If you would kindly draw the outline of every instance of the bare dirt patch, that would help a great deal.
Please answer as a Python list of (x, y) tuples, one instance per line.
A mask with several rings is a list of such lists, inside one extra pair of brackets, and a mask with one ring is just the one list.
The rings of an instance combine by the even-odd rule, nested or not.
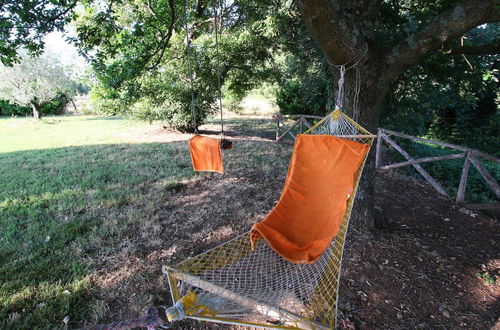
[[(340, 329), (392, 329), (433, 328), (500, 329), (500, 286), (478, 277), (477, 273), (499, 278), (500, 258), (500, 222), (484, 215), (468, 212), (448, 199), (439, 196), (431, 188), (405, 176), (392, 173), (377, 173), (376, 180), (379, 192), (376, 197), (378, 216), (385, 219), (386, 226), (367, 233), (353, 226), (349, 229), (341, 281), (339, 313)], [(273, 143), (269, 138), (273, 132), (268, 130), (260, 137), (245, 134), (245, 125), (235, 122), (233, 126), (234, 149), (225, 154), (226, 175), (204, 174), (174, 186), (158, 183), (145, 188), (144, 196), (128, 207), (144, 209), (144, 217), (130, 233), (122, 239), (115, 255), (103, 258), (97, 262), (98, 271), (93, 274), (100, 311), (93, 320), (88, 320), (87, 325), (141, 316), (150, 305), (171, 305), (170, 295), (160, 267), (165, 264), (174, 264), (189, 256), (195, 255), (224, 242), (249, 229), (254, 222), (262, 219), (278, 200), (285, 178), (291, 146)], [(224, 325), (187, 321), (182, 321), (173, 326), (180, 329), (211, 329), (230, 328)], [(170, 141), (180, 138), (179, 134), (164, 138)], [(186, 134), (178, 140), (188, 139)], [(166, 134), (161, 131), (150, 134)]]
[(346, 246), (342, 281), (340, 309), (344, 327), (354, 326), (360, 329), (386, 328), (391, 329), (415, 328), (474, 329), (498, 329), (500, 310), (500, 285), (488, 283), (475, 274), (488, 273), (492, 277), (500, 275), (500, 226), (499, 221), (462, 208), (450, 200), (439, 195), (430, 187), (403, 175), (393, 172), (377, 173), (376, 182), (379, 192), (376, 196), (377, 215), (386, 219), (387, 227), (367, 233), (351, 227)]

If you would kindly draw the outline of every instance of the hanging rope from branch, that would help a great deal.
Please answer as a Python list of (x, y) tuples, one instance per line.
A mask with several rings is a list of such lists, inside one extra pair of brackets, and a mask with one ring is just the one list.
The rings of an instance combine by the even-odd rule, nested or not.
[(336, 103), (335, 105), (337, 109), (342, 109), (343, 107), (344, 93), (344, 82), (345, 72), (346, 70), (344, 65), (341, 65), (340, 68), (340, 77), (338, 81), (338, 89)]
[(186, 38), (186, 54), (188, 66), (188, 72), (190, 80), (191, 98), (191, 102), (190, 107), (193, 121), (194, 131), (196, 135), (198, 132), (198, 127), (196, 119), (195, 103), (194, 86), (194, 81), (192, 65), (191, 60), (191, 42), (189, 34), (188, 21), (188, 16), (186, 0), (183, 1), (184, 14), (184, 18)]
[[(219, 30), (218, 25), (222, 25), (222, 7), (220, 1), (216, 0), (213, 1), (214, 29), (215, 36), (216, 62), (217, 80), (218, 94), (218, 98), (220, 114), (221, 132), (221, 139), (224, 139), (224, 131), (223, 108), (222, 102), (221, 79), (220, 61), (219, 46)], [(218, 10), (221, 10), (219, 15)]]
[(360, 51), (354, 58), (344, 64), (339, 65), (331, 62), (327, 59), (328, 63), (339, 70), (340, 77), (338, 83), (337, 95), (335, 104), (336, 108), (345, 111), (343, 108), (344, 104), (344, 99), (346, 98), (346, 94), (348, 95), (345, 90), (346, 78), (346, 72), (351, 69), (355, 69), (354, 93), (352, 99), (352, 117), (355, 121), (359, 121), (359, 96), (361, 88), (361, 75), (358, 64), (362, 61), (366, 54), (368, 50), (367, 44), (364, 51)]

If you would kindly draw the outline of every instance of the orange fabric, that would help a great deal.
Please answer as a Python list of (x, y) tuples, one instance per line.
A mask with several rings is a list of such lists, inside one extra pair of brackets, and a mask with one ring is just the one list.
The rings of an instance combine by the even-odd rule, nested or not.
[(346, 210), (347, 201), (353, 192), (356, 176), (365, 156), (369, 150), (369, 145), (339, 138), (329, 135), (298, 135), (295, 144), (284, 188), (278, 203), (262, 222), (255, 223), (251, 230), (250, 237), (253, 246), (255, 241), (261, 237), (265, 238), (273, 249), (283, 257), (295, 263), (314, 263), (328, 247), (331, 241), (338, 232), (340, 224)]
[(222, 160), (222, 155), (220, 145), (220, 140), (212, 138), (199, 135), (194, 135), (189, 141), (190, 148), (190, 152), (194, 170), (197, 171), (208, 171), (215, 172), (224, 173), (223, 165)]

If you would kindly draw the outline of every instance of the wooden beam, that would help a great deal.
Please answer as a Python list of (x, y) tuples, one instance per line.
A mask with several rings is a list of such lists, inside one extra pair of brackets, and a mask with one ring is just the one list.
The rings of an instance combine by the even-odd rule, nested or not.
[(305, 319), (304, 317), (279, 307), (275, 307), (264, 302), (258, 301), (248, 296), (242, 295), (228, 289), (209, 282), (200, 278), (187, 273), (180, 272), (166, 265), (167, 273), (180, 280), (225, 299), (228, 299), (241, 305), (265, 315), (279, 320), (284, 319), (288, 322), (291, 322), (301, 329), (327, 329), (324, 326), (312, 320)]
[(500, 187), (496, 181), (486, 168), (485, 169), (482, 165), (475, 157), (471, 156), (469, 159), (470, 161), (478, 171), (486, 182), (491, 188), (494, 192), (496, 196), (500, 199)]
[(366, 134), (367, 135), (360, 134), (362, 135), (331, 135), (333, 136), (341, 138), (355, 138), (362, 139), (360, 138), (374, 139), (378, 136), (374, 135), (372, 135)]
[(468, 175), (470, 166), (469, 153), (470, 152), (467, 152), (462, 171), (461, 177), (457, 194), (456, 199), (457, 202), (463, 202), (464, 200), (465, 193)]
[(287, 126), (284, 122), (280, 120), (281, 124), (286, 128), (285, 132), (280, 136), (278, 137), (277, 142), (278, 142), (282, 139), (288, 134), (290, 134), (294, 140), (296, 136), (295, 136), (291, 130), (296, 127), (300, 120), (294, 122), (294, 123), (292, 126), (288, 127)]
[(377, 135), (376, 151), (375, 168), (380, 168), (381, 162), (381, 152), (382, 142), (381, 129), (379, 128)]
[(302, 115), (299, 114), (295, 115), (289, 115), (283, 116), (281, 117), (297, 118), (302, 117), (312, 119), (323, 119), (324, 117), (325, 116), (308, 115)]
[(396, 136), (409, 139), (426, 143), (433, 144), (454, 149), (466, 152), (469, 151), (474, 155), (496, 163), (500, 165), (500, 159), (484, 153), (477, 150), (468, 148), (463, 146), (452, 144), (444, 142), (421, 138), (401, 133), (386, 129), (380, 128), (381, 131), (387, 134)]
[(307, 120), (305, 116), (303, 119), (303, 121), (304, 123), (309, 130), (312, 126)]
[(487, 210), (500, 211), (500, 203), (493, 203), (477, 204), (473, 204), (467, 203), (469, 204), (463, 204), (462, 203), (463, 207), (474, 210)]
[(278, 142), (279, 140), (279, 132), (280, 124), (280, 120), (278, 116), (274, 116), (274, 117), (276, 121), (276, 130), (275, 141)]
[[(412, 164), (415, 168), (431, 185), (435, 189), (441, 194), (447, 196), (449, 196), (443, 187), (424, 169), (418, 164)], [(381, 132), (381, 134), (385, 141), (391, 145), (393, 147), (399, 152), (409, 161), (413, 160), (413, 158), (394, 141), (385, 134), (386, 133)]]
[(462, 153), (458, 154), (445, 155), (441, 156), (429, 157), (414, 159), (408, 161), (397, 163), (392, 164), (380, 167), (379, 168), (383, 170), (387, 170), (421, 163), (438, 161), (464, 158), (466, 155), (466, 153)]

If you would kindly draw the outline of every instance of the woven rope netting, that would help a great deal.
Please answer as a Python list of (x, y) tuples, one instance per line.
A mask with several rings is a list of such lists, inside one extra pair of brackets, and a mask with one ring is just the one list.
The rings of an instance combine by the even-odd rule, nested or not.
[[(217, 322), (237, 324), (267, 328), (290, 328), (313, 329), (334, 328), (336, 323), (337, 297), (343, 249), (350, 216), (355, 196), (355, 192), (348, 201), (346, 212), (341, 222), (339, 232), (317, 262), (310, 264), (297, 264), (287, 261), (279, 255), (262, 239), (257, 241), (255, 252), (251, 250), (249, 233), (244, 234), (207, 252), (186, 260), (172, 267), (165, 267), (167, 273), (172, 296), (177, 303), (169, 312), (174, 319), (184, 317)], [(312, 134), (330, 134), (360, 142), (371, 144), (374, 136), (337, 109), (315, 124), (307, 133)], [(362, 170), (361, 166), (355, 183), (357, 188)]]

